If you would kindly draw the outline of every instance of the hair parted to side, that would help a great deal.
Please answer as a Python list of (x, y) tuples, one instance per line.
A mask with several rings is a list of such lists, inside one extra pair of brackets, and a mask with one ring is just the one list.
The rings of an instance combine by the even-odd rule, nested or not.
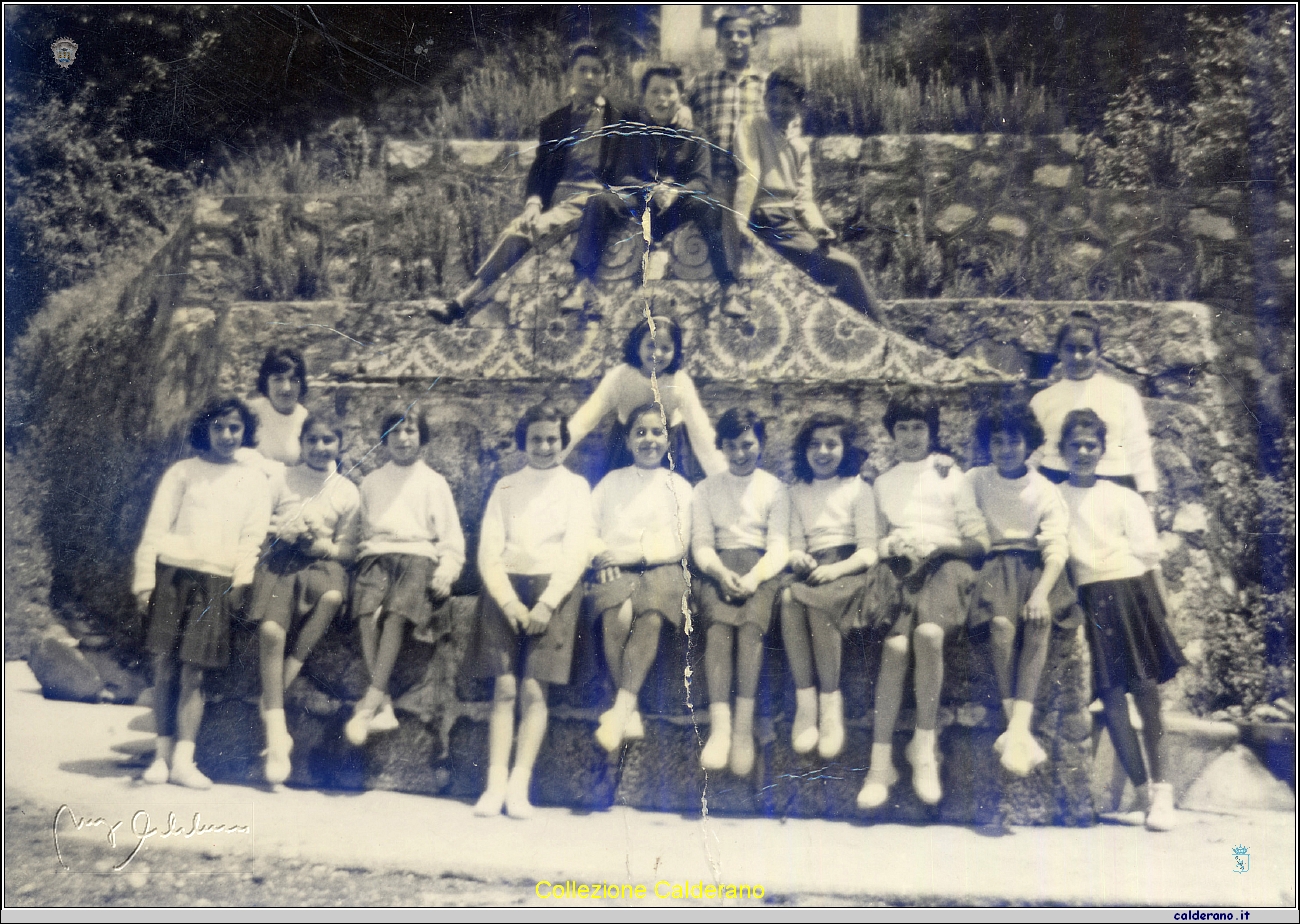
[(858, 427), (840, 414), (820, 413), (812, 416), (802, 425), (795, 438), (793, 450), (793, 470), (797, 479), (811, 484), (816, 477), (806, 456), (816, 429), (837, 429), (844, 446), (844, 453), (836, 473), (838, 477), (857, 476), (867, 456), (866, 452), (855, 445), (858, 434)]
[(1102, 331), (1100, 323), (1093, 315), (1085, 311), (1077, 310), (1072, 311), (1059, 330), (1056, 337), (1054, 352), (1059, 352), (1066, 337), (1074, 330), (1084, 330), (1091, 334), (1098, 353), (1102, 352)]
[(902, 420), (922, 420), (929, 430), (932, 449), (938, 447), (939, 420), (940, 413), (938, 403), (919, 389), (904, 389), (891, 397), (881, 422), (893, 438), (895, 425)]
[(610, 64), (600, 46), (593, 41), (583, 40), (570, 45), (566, 59), (566, 71), (571, 70), (580, 57), (590, 57), (596, 59), (601, 65), (607, 75), (610, 70)]
[(268, 350), (260, 367), (257, 380), (257, 392), (268, 398), (268, 380), (272, 374), (292, 373), (299, 381), (299, 401), (306, 396), (308, 390), (306, 365), (302, 355), (295, 349), (288, 347), (273, 347)]
[(535, 423), (552, 422), (558, 423), (560, 428), (561, 448), (567, 448), (570, 441), (568, 425), (568, 419), (551, 400), (548, 399), (527, 409), (519, 420), (515, 428), (515, 441), (517, 449), (522, 452), (526, 450), (529, 427)]
[(412, 409), (402, 411), (393, 411), (385, 417), (381, 425), (380, 435), (382, 444), (387, 446), (387, 439), (390, 432), (405, 420), (413, 420), (418, 428), (420, 446), (427, 445), (430, 440), (430, 430), (427, 422), (422, 413)]
[(739, 438), (746, 431), (752, 432), (760, 445), (765, 445), (765, 422), (756, 412), (749, 408), (732, 408), (723, 413), (717, 424), (715, 444), (716, 448), (721, 449), (724, 440)]
[(1043, 428), (1028, 405), (1022, 402), (996, 404), (982, 412), (977, 419), (974, 431), (974, 439), (977, 447), (986, 458), (989, 454), (991, 438), (994, 433), (1003, 432), (1020, 435), (1024, 439), (1027, 453), (1031, 453), (1043, 445), (1045, 438)]
[(685, 91), (685, 83), (682, 69), (676, 65), (670, 63), (656, 62), (647, 67), (640, 80), (640, 94), (644, 96), (652, 78), (659, 77), (671, 80), (677, 85), (679, 91)]
[(673, 318), (657, 315), (652, 318), (644, 318), (629, 334), (624, 344), (623, 361), (634, 368), (641, 369), (640, 346), (645, 337), (651, 334), (651, 320), (654, 322), (654, 338), (667, 336), (671, 338), (674, 349), (673, 358), (663, 369), (655, 369), (656, 375), (670, 375), (681, 368), (683, 336), (680, 326)]
[(771, 72), (767, 78), (764, 94), (772, 94), (775, 90), (784, 88), (792, 93), (801, 104), (806, 98), (806, 88), (800, 79), (791, 71), (778, 69)]
[(656, 401), (650, 401), (642, 404), (633, 409), (623, 430), (625, 439), (629, 439), (633, 430), (643, 416), (650, 415), (660, 424), (667, 428), (666, 415), (661, 404)]
[(743, 22), (749, 27), (751, 35), (757, 36), (758, 26), (754, 17), (744, 12), (736, 10), (728, 10), (718, 17), (715, 22), (715, 34), (720, 37), (728, 24), (739, 22)]
[(1103, 453), (1106, 445), (1107, 426), (1099, 415), (1090, 408), (1075, 409), (1068, 413), (1063, 421), (1058, 449), (1063, 457), (1067, 443), (1075, 432), (1082, 429), (1090, 430), (1095, 433), (1102, 446)]
[(199, 452), (208, 452), (211, 448), (209, 429), (212, 421), (232, 411), (236, 411), (240, 414), (244, 428), (241, 446), (246, 447), (256, 447), (257, 417), (244, 401), (235, 396), (218, 396), (212, 398), (204, 405), (195, 418), (190, 428), (188, 440), (192, 448)]
[(314, 429), (322, 429), (334, 435), (338, 442), (338, 449), (335, 455), (335, 470), (342, 471), (342, 454), (344, 443), (344, 433), (342, 420), (335, 416), (312, 412), (305, 418), (300, 435), (300, 440)]

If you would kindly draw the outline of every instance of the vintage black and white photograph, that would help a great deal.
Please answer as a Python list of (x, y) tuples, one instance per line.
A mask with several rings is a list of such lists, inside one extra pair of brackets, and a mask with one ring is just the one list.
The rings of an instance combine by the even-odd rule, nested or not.
[(4, 10), (4, 629), (5, 679), (4, 908), (18, 917), (57, 908), (764, 908), (1149, 909), (1190, 921), (1296, 920), (1296, 7), (1292, 5), (5, 5)]

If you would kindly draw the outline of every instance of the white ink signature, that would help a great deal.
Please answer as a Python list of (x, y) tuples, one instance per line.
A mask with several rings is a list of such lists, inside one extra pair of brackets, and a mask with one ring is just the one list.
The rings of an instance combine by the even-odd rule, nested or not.
[[(196, 836), (218, 834), (247, 835), (251, 834), (251, 826), (203, 823), (200, 812), (195, 812), (188, 827), (179, 822), (175, 812), (169, 812), (164, 828), (153, 824), (147, 811), (139, 810), (132, 815), (126, 831), (120, 832), (126, 847), (133, 836), (135, 842), (128, 856), (119, 864), (111, 868), (119, 873), (136, 857), (151, 837), (162, 840), (172, 837), (192, 838)], [(52, 831), (56, 855), (64, 869), (70, 869), (62, 856), (60, 840), (60, 822), (76, 831), (99, 827), (107, 828), (106, 840), (111, 850), (118, 847), (119, 830), (127, 823), (121, 820), (111, 822), (105, 817), (78, 816), (68, 804), (62, 804), (54, 817)]]

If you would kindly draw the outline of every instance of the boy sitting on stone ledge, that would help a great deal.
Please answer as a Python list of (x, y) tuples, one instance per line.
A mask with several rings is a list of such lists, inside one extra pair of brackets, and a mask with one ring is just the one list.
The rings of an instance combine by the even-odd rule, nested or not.
[(588, 198), (583, 211), (572, 258), (577, 283), (573, 292), (560, 306), (565, 311), (583, 311), (594, 301), (594, 280), (604, 249), (615, 230), (625, 227), (629, 218), (641, 224), (649, 216), (648, 242), (658, 240), (684, 223), (694, 220), (706, 241), (713, 270), (727, 301), (735, 279), (731, 267), (735, 265), (723, 236), (720, 203), (708, 197), (711, 184), (710, 152), (706, 141), (681, 126), (682, 71), (674, 65), (662, 64), (649, 67), (641, 78), (642, 110), (633, 112), (619, 125), (614, 158), (615, 188)]
[(468, 314), (477, 299), (532, 248), (542, 242), (558, 240), (576, 230), (586, 201), (609, 186), (613, 178), (613, 133), (605, 129), (620, 120), (620, 112), (602, 96), (610, 70), (599, 48), (591, 43), (579, 43), (570, 50), (567, 71), (572, 102), (547, 116), (540, 125), (540, 144), (526, 181), (527, 197), (524, 212), (507, 226), (472, 280), (449, 302), (429, 308), (430, 317), (447, 324)]
[(764, 100), (767, 114), (742, 120), (736, 132), (737, 153), (742, 165), (737, 183), (734, 204), (734, 220), (739, 234), (753, 242), (765, 242), (819, 283), (832, 288), (838, 298), (879, 324), (878, 298), (873, 293), (857, 260), (850, 254), (831, 245), (837, 234), (827, 225), (814, 200), (811, 155), (808, 139), (790, 133), (803, 106), (805, 89), (792, 75), (777, 71), (768, 76)]

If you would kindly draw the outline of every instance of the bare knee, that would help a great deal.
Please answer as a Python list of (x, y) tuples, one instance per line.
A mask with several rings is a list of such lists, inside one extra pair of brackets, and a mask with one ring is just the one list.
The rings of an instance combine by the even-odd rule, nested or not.
[(322, 605), (336, 608), (341, 606), (343, 599), (342, 595), (339, 591), (333, 590), (324, 592), (319, 600), (319, 605)]
[(204, 673), (203, 668), (188, 664), (183, 664), (181, 668), (180, 679), (181, 688), (183, 692), (190, 692), (195, 690), (201, 688)]
[(546, 704), (546, 685), (537, 679), (531, 678), (525, 678), (522, 683), (522, 702), (525, 709), (535, 708), (539, 706), (544, 708)]
[(263, 621), (260, 627), (259, 634), (264, 641), (275, 643), (284, 643), (286, 636), (284, 628), (277, 623), (269, 621)]
[(763, 636), (763, 634), (759, 627), (747, 624), (739, 628), (738, 633), (738, 644), (748, 649), (761, 648)]
[(1000, 639), (1004, 640), (1014, 636), (1015, 628), (1014, 624), (1008, 619), (1002, 616), (998, 616), (993, 618), (990, 624), (990, 630), (994, 637)]
[(495, 679), (494, 692), (494, 703), (504, 705), (513, 705), (517, 698), (517, 679), (511, 674), (502, 674)]
[(915, 643), (918, 649), (925, 649), (929, 651), (938, 651), (942, 649), (944, 638), (944, 631), (938, 624), (926, 623), (916, 627), (913, 634)]
[(892, 659), (899, 659), (903, 658), (908, 654), (909, 648), (909, 638), (905, 635), (896, 635), (888, 638), (883, 645), (883, 652), (885, 657)]

